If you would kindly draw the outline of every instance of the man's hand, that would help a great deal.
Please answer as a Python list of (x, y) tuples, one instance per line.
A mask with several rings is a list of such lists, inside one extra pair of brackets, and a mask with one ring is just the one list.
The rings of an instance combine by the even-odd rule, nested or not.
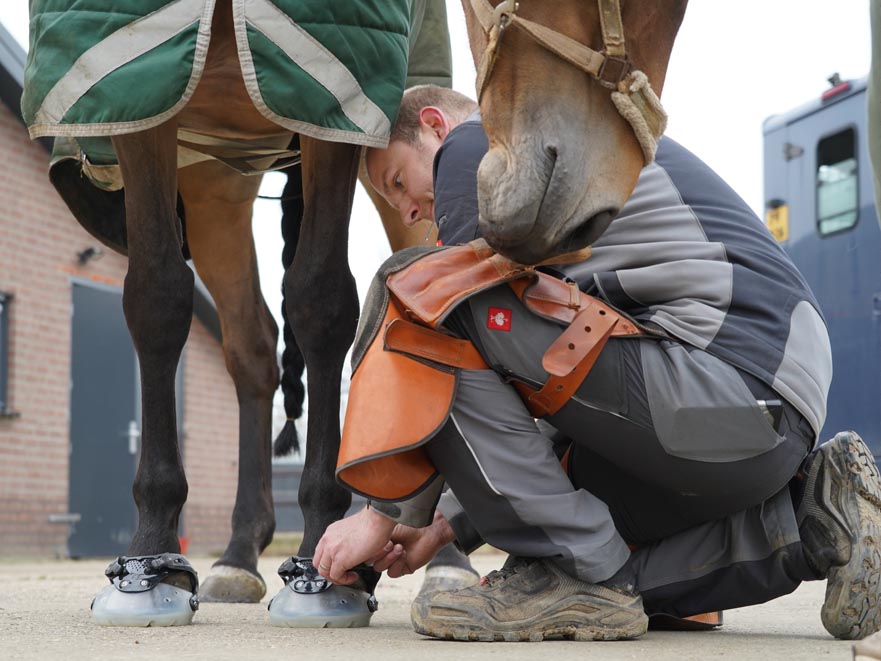
[(394, 545), (390, 543), (390, 538), (396, 523), (368, 507), (356, 514), (331, 524), (319, 541), (312, 561), (320, 574), (336, 584), (351, 584), (358, 578), (357, 574), (349, 570), (361, 563), (394, 554)]
[(455, 535), (446, 519), (436, 510), (433, 524), (423, 528), (414, 528), (399, 524), (395, 526), (391, 536), (392, 546), (387, 545), (383, 556), (375, 559), (373, 566), (376, 571), (387, 571), (391, 579), (412, 573), (429, 562), (441, 548), (455, 539)]

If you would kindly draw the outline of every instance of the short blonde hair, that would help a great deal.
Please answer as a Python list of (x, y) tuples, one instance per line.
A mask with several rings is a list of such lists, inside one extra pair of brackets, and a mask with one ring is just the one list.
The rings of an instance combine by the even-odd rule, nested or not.
[(398, 114), (390, 133), (390, 142), (399, 140), (411, 145), (418, 145), (420, 130), (420, 113), (423, 108), (433, 106), (442, 110), (447, 117), (457, 123), (461, 123), (464, 119), (478, 108), (478, 104), (468, 97), (451, 89), (430, 84), (411, 87), (404, 92)]

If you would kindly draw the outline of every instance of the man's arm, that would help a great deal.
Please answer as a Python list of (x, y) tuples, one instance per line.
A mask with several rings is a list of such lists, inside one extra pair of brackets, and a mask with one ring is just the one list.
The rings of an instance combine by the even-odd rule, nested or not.
[(368, 507), (355, 514), (330, 525), (316, 546), (313, 563), (322, 575), (337, 584), (350, 584), (358, 580), (358, 575), (350, 570), (360, 564), (371, 562), (386, 555), (393, 547), (389, 540), (396, 523)]
[(425, 527), (432, 522), (435, 510), (444, 485), (443, 479), (438, 475), (419, 493), (411, 498), (403, 501), (395, 502), (369, 501), (368, 506), (384, 516), (400, 524), (416, 528)]
[(442, 516), (449, 526), (454, 539), (452, 540), (457, 548), (464, 554), (469, 554), (486, 543), (471, 521), (461, 504), (452, 491), (448, 490), (441, 497), (437, 507), (437, 512)]
[(429, 562), (441, 548), (448, 544), (453, 543), (466, 554), (481, 546), (484, 542), (452, 492), (448, 490), (442, 494), (430, 525), (420, 528), (403, 525), (396, 526), (391, 536), (392, 546), (384, 557), (376, 560), (373, 567), (378, 571), (387, 571), (390, 577), (395, 578), (411, 573)]

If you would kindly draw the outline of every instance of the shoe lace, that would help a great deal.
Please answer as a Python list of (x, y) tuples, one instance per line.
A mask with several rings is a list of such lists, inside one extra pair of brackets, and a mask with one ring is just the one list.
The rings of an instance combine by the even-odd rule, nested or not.
[(531, 564), (536, 560), (532, 558), (521, 558), (513, 563), (507, 564), (500, 569), (491, 571), (485, 576), (480, 579), (479, 585), (493, 587), (503, 582)]

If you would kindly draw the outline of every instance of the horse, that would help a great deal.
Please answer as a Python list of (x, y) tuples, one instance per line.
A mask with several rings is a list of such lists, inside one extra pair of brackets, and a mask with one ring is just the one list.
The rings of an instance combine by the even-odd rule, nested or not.
[[(192, 141), (209, 134), (224, 148), (234, 140), (255, 142), (263, 154), (286, 155), (291, 133), (256, 109), (243, 79), (231, 7), (243, 7), (239, 0), (205, 0), (201, 17), (210, 16), (211, 41), (204, 56), (204, 74), (184, 107), (175, 107), (162, 123), (111, 137), (125, 185), (125, 221), (114, 237), (130, 258), (122, 305), (140, 363), (143, 419), (141, 458), (133, 489), (140, 519), (126, 559), (111, 564), (107, 572), (113, 583), (93, 603), (93, 617), (106, 624), (185, 624), (192, 620), (197, 579), (179, 550), (177, 527), (187, 488), (178, 446), (174, 409), (174, 373), (192, 318), (193, 274), (184, 260), (180, 205), (186, 218), (186, 249), (216, 302), (221, 321), (225, 357), (236, 388), (240, 410), (239, 483), (230, 542), (202, 590), (203, 599), (215, 595), (224, 600), (258, 600), (266, 589), (255, 562), (275, 529), (271, 498), (269, 425), (272, 397), (279, 378), (275, 357), (277, 331), (261, 295), (249, 218), (259, 179), (234, 175), (217, 159), (201, 160), (178, 171), (178, 148), (182, 133)], [(543, 47), (578, 60), (544, 33), (549, 29), (592, 44), (601, 32), (598, 10), (573, 1), (520, 8), (507, 0), (495, 12), (485, 0), (463, 0), (473, 55), (482, 58), (479, 98), (492, 149), (480, 171), (481, 212), (487, 237), (498, 250), (526, 264), (588, 243), (599, 234), (633, 187), (645, 150), (600, 89)], [(287, 316), (309, 373), (309, 444), (299, 498), (307, 528), (298, 555), (308, 560), (326, 526), (346, 513), (351, 496), (333, 480), (339, 437), (339, 378), (346, 349), (354, 336), (358, 305), (354, 283), (346, 261), (346, 234), (358, 166), (359, 146), (300, 134), (304, 209), (297, 250), (284, 277)], [(659, 87), (685, 2), (625, 4), (623, 27), (633, 45), (633, 59)], [(296, 561), (284, 578), (291, 586), (326, 595), (329, 587), (307, 562)], [(344, 613), (337, 625), (365, 624), (364, 609), (356, 614)], [(606, 65), (601, 73), (604, 84), (630, 82), (626, 74), (616, 78)], [(545, 27), (534, 44), (528, 36), (538, 15)], [(177, 0), (177, 9), (192, 11), (196, 0)], [(531, 186), (526, 170), (536, 173), (544, 188)], [(627, 57), (615, 56), (618, 68), (626, 69)], [(592, 194), (581, 195), (586, 180)], [(269, 11), (272, 3), (254, 3)]]
[[(526, 265), (552, 260), (571, 261), (589, 254), (585, 251), (607, 228), (630, 195), (642, 168), (653, 160), (657, 143), (667, 124), (660, 100), (670, 55), (686, 10), (688, 0), (607, 0), (547, 3), (505, 0), (493, 7), (487, 0), (462, 0), (470, 45), (478, 75), (475, 87), (490, 148), (478, 169), (479, 223), (486, 240), (497, 252)], [(654, 618), (652, 628), (682, 630), (715, 628), (722, 625), (722, 612), (712, 612), (681, 619), (673, 617)]]
[(477, 93), (490, 148), (478, 171), (480, 227), (489, 245), (505, 256), (528, 265), (588, 246), (604, 232), (633, 190), (641, 168), (653, 157), (653, 145), (665, 127), (665, 117), (657, 100), (662, 91), (670, 55), (688, 0), (600, 0), (596, 2), (567, 1), (542, 3), (526, 0), (505, 0), (494, 7), (486, 0), (462, 0), (471, 48), (478, 74)]
[[(340, 374), (359, 316), (355, 283), (347, 264), (347, 233), (362, 144), (382, 145), (406, 75), (408, 11), (425, 11), (424, 1), (362, 2), (354, 12), (387, 29), (391, 46), (367, 50), (384, 61), (355, 62), (353, 68), (373, 66), (386, 80), (383, 108), (360, 92), (352, 73), (343, 70), (323, 46), (292, 44), (276, 34), (273, 43), (311, 51), (298, 61), (338, 100), (343, 113), (336, 121), (344, 126), (299, 130), (297, 149), (289, 149), (297, 123), (280, 121), (277, 109), (255, 99), (256, 69), (244, 39), (265, 39), (277, 29), (306, 32), (279, 13), (276, 3), (234, 0), (159, 0), (132, 10), (143, 30), (117, 29), (77, 59), (63, 79), (52, 88), (39, 78), (52, 59), (40, 61), (41, 49), (59, 46), (33, 37), (22, 107), (33, 135), (75, 136), (110, 136), (125, 190), (97, 191), (81, 174), (105, 170), (76, 153), (52, 166), (50, 177), (82, 226), (106, 244), (129, 257), (123, 296), (124, 313), (139, 360), (143, 417), (140, 459), (133, 487), (139, 522), (126, 556), (111, 564), (106, 573), (112, 583), (93, 601), (92, 618), (102, 625), (189, 624), (199, 601), (260, 601), (267, 588), (256, 567), (259, 554), (271, 541), (275, 526), (271, 488), (271, 408), (279, 380), (276, 352), (278, 330), (261, 294), (250, 218), (261, 177), (240, 174), (298, 161), (303, 206), (297, 227), (296, 250), (285, 273), (286, 320), (309, 375), (309, 443), (299, 496), (306, 526), (298, 555), (306, 564), (326, 526), (345, 515), (352, 495), (333, 481), (339, 436)], [(175, 422), (174, 375), (192, 318), (194, 275), (185, 260), (188, 256), (212, 295), (220, 318), (225, 359), (239, 403), (239, 480), (229, 543), (199, 592), (194, 570), (179, 552), (178, 521), (187, 493)], [(112, 91), (120, 83), (101, 55), (121, 53), (134, 68), (150, 46), (168, 46), (164, 65), (176, 66), (175, 57), (201, 62), (202, 74), (186, 80), (181, 102), (157, 115), (157, 121), (136, 121), (108, 129), (104, 104), (88, 98), (97, 85), (83, 83), (96, 70)], [(348, 601), (325, 586), (314, 591), (325, 595), (308, 608), (331, 611), (319, 626), (365, 624), (369, 617), (367, 590), (355, 595), (359, 611), (340, 613), (336, 604)], [(58, 10), (32, 2), (33, 30), (58, 30)], [(79, 134), (64, 123), (84, 106), (105, 121)], [(330, 9), (315, 5), (316, 23), (335, 31)], [(186, 34), (199, 35), (193, 51), (178, 50)], [(249, 35), (242, 27), (248, 11), (261, 32)], [(137, 89), (119, 101), (132, 107), (141, 102)], [(166, 82), (147, 79), (138, 84), (165, 89)], [(170, 16), (180, 27), (161, 25), (159, 14)], [(376, 39), (377, 30), (364, 29), (361, 38)], [(303, 619), (286, 625), (315, 625), (315, 620)], [(364, 580), (376, 582), (367, 569)], [(327, 93), (314, 86), (310, 94)]]

